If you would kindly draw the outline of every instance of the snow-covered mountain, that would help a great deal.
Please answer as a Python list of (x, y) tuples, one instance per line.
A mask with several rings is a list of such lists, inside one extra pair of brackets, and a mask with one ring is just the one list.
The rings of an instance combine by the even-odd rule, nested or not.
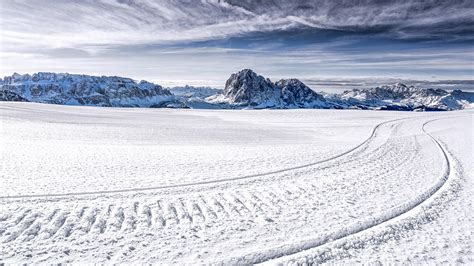
[(0, 100), (7, 101), (26, 101), (55, 104), (134, 107), (213, 108), (274, 108), (278, 109), (289, 108), (323, 108), (364, 109), (422, 111), (457, 110), (474, 105), (474, 93), (457, 90), (450, 92), (440, 89), (428, 89), (405, 85), (400, 83), (367, 89), (356, 89), (348, 90), (340, 94), (321, 94), (314, 91), (297, 79), (282, 79), (275, 83), (249, 69), (244, 69), (231, 75), (227, 81), (224, 90), (215, 89), (207, 87), (196, 87), (188, 86), (165, 89), (159, 85), (144, 81), (137, 82), (129, 78), (81, 75), (62, 73), (47, 73), (43, 72), (21, 75), (16, 73), (0, 80)]
[(285, 106), (293, 106), (302, 108), (306, 108), (327, 107), (329, 106), (323, 96), (315, 92), (298, 79), (282, 79), (275, 84), (281, 91), (282, 98)]
[(262, 108), (275, 106), (275, 105), (280, 104), (280, 93), (275, 86), (270, 80), (258, 75), (250, 69), (245, 69), (233, 74), (232, 74), (226, 82), (223, 94), (213, 97), (209, 100), (223, 104), (228, 104), (236, 106), (249, 106)]
[(327, 99), (346, 108), (378, 109), (387, 110), (456, 110), (466, 108), (472, 101), (472, 93), (457, 91), (450, 92), (440, 89), (428, 89), (411, 86), (407, 86), (400, 83), (393, 85), (388, 85), (367, 89), (356, 89), (348, 90), (340, 94), (327, 96)]
[(296, 79), (281, 80), (275, 83), (270, 80), (259, 75), (249, 69), (245, 69), (231, 75), (227, 81), (223, 93), (207, 98), (208, 101), (232, 107), (261, 108), (327, 108), (328, 106), (323, 96), (313, 91), (303, 83)]
[(196, 87), (188, 85), (184, 85), (186, 86), (179, 86), (168, 88), (167, 88), (173, 95), (186, 97), (189, 98), (201, 98), (203, 99), (213, 95), (215, 95), (222, 92), (222, 91), (223, 90), (209, 87)]
[(208, 102), (206, 98), (216, 95), (221, 94), (223, 90), (209, 87), (197, 87), (186, 85), (181, 87), (180, 86), (176, 87), (169, 88), (169, 90), (175, 97), (176, 101), (174, 101), (184, 108), (201, 109), (218, 109), (223, 108), (216, 104)]
[(167, 90), (158, 85), (145, 81), (137, 82), (129, 78), (118, 77), (114, 76), (98, 76), (80, 75), (64, 73), (56, 73), (41, 72), (31, 75), (28, 74), (22, 75), (16, 73), (11, 76), (6, 77), (0, 81), (2, 90), (16, 94), (25, 99), (34, 102), (74, 105), (112, 106), (155, 107), (166, 106), (174, 101), (173, 95)]

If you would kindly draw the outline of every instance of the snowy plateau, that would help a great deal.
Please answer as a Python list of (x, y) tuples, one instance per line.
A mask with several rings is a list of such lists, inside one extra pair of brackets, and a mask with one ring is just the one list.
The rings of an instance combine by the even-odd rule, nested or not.
[(321, 264), (387, 263), (392, 264), (473, 264), (474, 217), (472, 196), (474, 192), (473, 159), (473, 109), (444, 112), (404, 112), (361, 110), (308, 109), (272, 110), (232, 110), (125, 108), (57, 105), (26, 102), (0, 102), (0, 143), (2, 164), (0, 194), (0, 261), (4, 263), (144, 263), (171, 264)]

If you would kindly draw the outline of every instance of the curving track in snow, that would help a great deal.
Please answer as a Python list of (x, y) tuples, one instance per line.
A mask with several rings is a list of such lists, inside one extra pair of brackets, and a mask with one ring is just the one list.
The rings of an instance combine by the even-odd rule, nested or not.
[(440, 189), (453, 172), (451, 157), (440, 142), (423, 129), (434, 118), (422, 116), (408, 119), (390, 120), (377, 125), (369, 138), (356, 147), (342, 154), (310, 164), (257, 175), (172, 186), (93, 193), (73, 193), (69, 195), (53, 195), (6, 197), (0, 199), (4, 209), (0, 215), (0, 242), (3, 248), (0, 255), (6, 261), (30, 260), (36, 262), (101, 261), (128, 262), (139, 261), (178, 263), (191, 262), (258, 263), (312, 249), (353, 236), (404, 216), (431, 197)]
[(96, 191), (89, 191), (69, 193), (61, 193), (39, 194), (24, 195), (0, 196), (0, 199), (11, 199), (34, 198), (61, 197), (96, 195), (110, 194), (132, 192), (150, 191), (155, 190), (177, 188), (192, 186), (204, 185), (221, 183), (261, 177), (277, 174), (288, 172), (310, 167), (331, 161), (355, 152), (359, 149), (363, 149), (365, 145), (374, 138), (377, 130), (383, 125), (388, 123), (406, 119), (407, 118), (402, 118), (382, 122), (374, 126), (369, 137), (358, 145), (342, 153), (325, 159), (310, 163), (281, 169), (273, 171), (256, 174), (227, 178), (221, 178), (210, 180), (170, 185), (123, 189)]
[[(313, 256), (318, 253), (317, 248), (323, 246), (330, 244), (333, 242), (340, 242), (335, 245), (339, 248), (347, 243), (341, 240), (348, 238), (349, 239), (355, 235), (362, 233), (364, 231), (372, 229), (377, 226), (381, 226), (403, 216), (409, 215), (409, 211), (413, 211), (414, 219), (408, 222), (405, 220), (401, 221), (395, 221), (388, 227), (380, 230), (393, 229), (394, 225), (398, 222), (406, 227), (408, 225), (412, 227), (416, 226), (419, 221), (415, 220), (417, 215), (422, 216), (427, 214), (423, 209), (423, 215), (412, 210), (434, 197), (446, 183), (449, 179), (457, 178), (453, 165), (456, 163), (445, 147), (435, 137), (425, 130), (425, 126), (429, 123), (440, 120), (454, 117), (443, 118), (433, 119), (423, 123), (422, 128), (423, 133), (430, 137), (434, 144), (438, 147), (444, 158), (444, 173), (440, 175), (439, 179), (433, 186), (429, 187), (421, 194), (410, 200), (374, 217), (367, 223), (360, 223), (336, 232), (326, 238), (313, 241), (299, 243), (290, 249), (286, 249), (278, 254), (278, 256), (270, 259), (266, 258), (260, 261), (254, 261), (257, 263), (265, 262), (271, 264), (284, 262), (286, 263), (295, 262), (295, 258), (302, 260), (301, 263), (308, 263), (305, 254), (309, 249), (313, 254), (309, 253)], [(355, 242), (367, 241), (367, 239), (361, 240), (357, 238)], [(318, 263), (318, 261), (311, 261), (311, 263)], [(326, 257), (323, 261), (327, 260)]]

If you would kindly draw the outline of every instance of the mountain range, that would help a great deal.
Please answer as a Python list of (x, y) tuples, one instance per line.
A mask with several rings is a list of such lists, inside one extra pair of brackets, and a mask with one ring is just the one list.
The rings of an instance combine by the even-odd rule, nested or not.
[(15, 73), (0, 80), (0, 101), (25, 101), (56, 104), (102, 106), (107, 107), (150, 107), (228, 109), (261, 109), (268, 108), (277, 109), (300, 108), (398, 110), (411, 111), (434, 111), (457, 110), (466, 108), (474, 104), (474, 93), (455, 90), (450, 92), (440, 89), (422, 88), (404, 85), (400, 83), (365, 89), (354, 89), (338, 94), (317, 93), (297, 79), (282, 79), (276, 82), (262, 76), (249, 69), (244, 69), (231, 75), (227, 81), (223, 90), (206, 87), (194, 87), (190, 86), (178, 87), (168, 89), (154, 83), (115, 76), (96, 76), (61, 73), (40, 72), (31, 75), (27, 74), (22, 75)]

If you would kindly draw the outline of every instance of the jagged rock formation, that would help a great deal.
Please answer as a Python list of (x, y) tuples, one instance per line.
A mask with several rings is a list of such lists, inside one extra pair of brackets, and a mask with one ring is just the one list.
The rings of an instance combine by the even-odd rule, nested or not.
[(279, 104), (280, 92), (276, 89), (274, 84), (270, 80), (258, 75), (250, 69), (245, 69), (237, 73), (232, 74), (226, 82), (224, 93), (225, 99), (226, 97), (231, 104), (265, 107), (271, 107)]
[(226, 84), (223, 94), (208, 98), (210, 101), (218, 103), (225, 104), (235, 107), (264, 108), (299, 108), (303, 107), (310, 108), (327, 108), (328, 106), (323, 97), (317, 93), (313, 91), (303, 83), (297, 79), (281, 80), (275, 83), (270, 80), (259, 75), (249, 69), (245, 69), (231, 75)]
[(28, 101), (46, 103), (77, 105), (112, 106), (116, 106), (123, 107), (128, 106), (139, 107), (166, 106), (166, 102), (173, 102), (173, 95), (167, 90), (158, 85), (145, 81), (136, 82), (132, 79), (113, 76), (109, 77), (103, 76), (78, 75), (65, 73), (54, 73), (40, 72), (32, 75), (27, 74), (21, 75), (16, 73), (11, 76), (6, 77), (0, 82), (2, 90), (17, 94)]
[(319, 107), (328, 106), (323, 96), (315, 92), (298, 79), (282, 79), (276, 83), (276, 86), (281, 89), (281, 93), (283, 102), (288, 106), (296, 106), (301, 108), (314, 107)]

